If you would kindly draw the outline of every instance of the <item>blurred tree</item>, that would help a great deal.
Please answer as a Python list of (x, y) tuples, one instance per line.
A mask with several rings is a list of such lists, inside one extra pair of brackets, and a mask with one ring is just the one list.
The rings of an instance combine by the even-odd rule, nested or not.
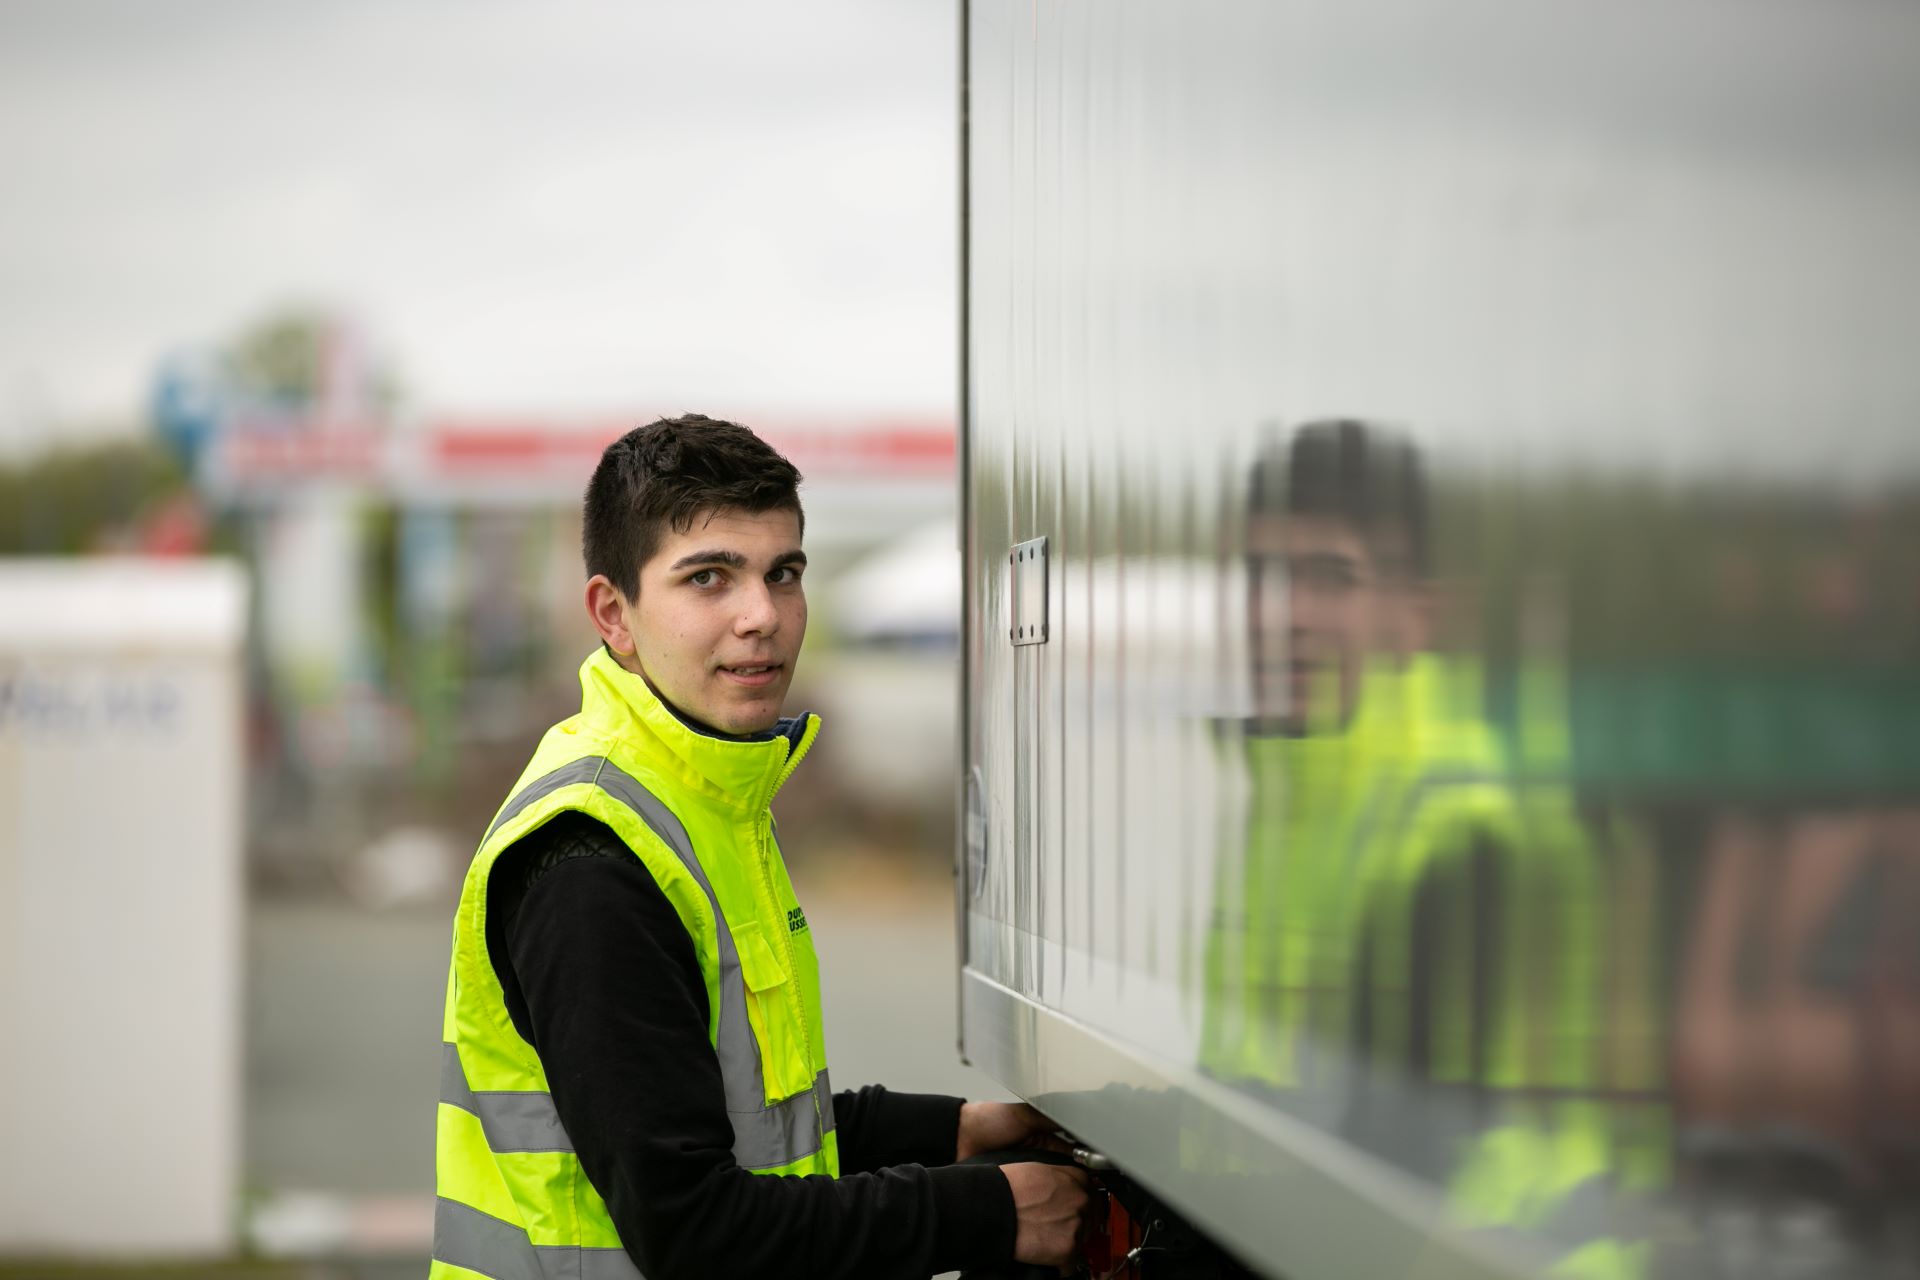
[(271, 312), (242, 330), (224, 352), (223, 367), (229, 383), (242, 398), (290, 409), (308, 409), (330, 399), (347, 401), (382, 418), (398, 398), (398, 384), (391, 370), (382, 363), (370, 362), (350, 322), (324, 307), (291, 304)]
[(0, 468), (0, 554), (70, 554), (115, 549), (131, 542), (134, 530), (147, 513), (187, 492), (186, 481), (176, 461), (159, 444), (143, 441), (123, 441), (89, 447), (55, 450), (18, 465)]
[(324, 347), (331, 322), (315, 310), (290, 310), (270, 316), (241, 333), (228, 352), (227, 367), (236, 385), (271, 402), (290, 406), (308, 404), (318, 396), (324, 375)]

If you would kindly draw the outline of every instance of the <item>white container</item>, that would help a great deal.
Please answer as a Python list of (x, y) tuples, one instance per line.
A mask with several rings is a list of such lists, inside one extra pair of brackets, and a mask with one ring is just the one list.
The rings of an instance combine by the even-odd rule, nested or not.
[(0, 1254), (217, 1255), (234, 1247), (241, 1154), (243, 644), (247, 611), (245, 574), (231, 561), (0, 560), (0, 1135)]

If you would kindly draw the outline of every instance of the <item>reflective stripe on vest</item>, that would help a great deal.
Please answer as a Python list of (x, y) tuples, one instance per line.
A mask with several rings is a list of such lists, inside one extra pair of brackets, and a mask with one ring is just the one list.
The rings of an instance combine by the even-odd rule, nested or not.
[[(488, 838), (531, 803), (566, 786), (588, 782), (631, 809), (674, 852), (704, 894), (714, 914), (719, 965), (719, 1013), (715, 1047), (721, 1068), (727, 1109), (734, 1132), (733, 1154), (737, 1165), (748, 1170), (777, 1168), (816, 1154), (835, 1125), (828, 1071), (821, 1069), (808, 1090), (768, 1105), (760, 1049), (747, 1014), (746, 991), (738, 951), (722, 909), (682, 824), (656, 796), (603, 755), (575, 760), (532, 782), (510, 799), (488, 831)], [(469, 1088), (454, 1045), (444, 1046), (441, 1100), (469, 1111), (479, 1118), (493, 1151), (573, 1151), (548, 1093), (541, 1091), (496, 1091), (476, 1094)]]
[(645, 1280), (624, 1248), (565, 1245), (535, 1246), (521, 1227), (441, 1197), (435, 1207), (433, 1260), (501, 1280)]
[[(440, 1100), (477, 1116), (490, 1149), (496, 1153), (533, 1152), (574, 1152), (573, 1143), (561, 1124), (550, 1093), (539, 1091), (474, 1091), (469, 1087), (455, 1044), (443, 1043)], [(728, 1110), (735, 1132), (735, 1162), (746, 1168), (778, 1167), (816, 1153), (821, 1145), (811, 1126), (817, 1106), (824, 1134), (835, 1129), (829, 1073), (819, 1072), (810, 1091), (754, 1111)], [(749, 1163), (743, 1152), (752, 1153), (755, 1163)]]

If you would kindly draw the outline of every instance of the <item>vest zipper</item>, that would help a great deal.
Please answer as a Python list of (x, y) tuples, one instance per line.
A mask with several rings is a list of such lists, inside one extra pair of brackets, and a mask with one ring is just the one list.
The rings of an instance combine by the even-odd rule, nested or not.
[[(823, 1156), (825, 1147), (824, 1123), (811, 1073), (812, 1055), (811, 1031), (805, 1014), (804, 1003), (798, 991), (799, 978), (793, 956), (790, 927), (783, 927), (778, 930), (782, 943), (783, 958), (790, 978), (786, 985), (789, 1006), (802, 1034), (806, 1065), (810, 1073), (807, 1085), (815, 1117), (816, 1136)], [(768, 902), (778, 918), (779, 902), (771, 875), (770, 835), (771, 829), (771, 814), (763, 811), (756, 825), (756, 841), (763, 881)], [(792, 771), (797, 761), (790, 763), (781, 776), (782, 783)]]
[[(811, 1031), (805, 1014), (804, 1003), (797, 989), (798, 983), (797, 967), (794, 963), (790, 927), (780, 930), (789, 980), (789, 995), (795, 1018), (801, 1029), (809, 1077), (807, 1085), (815, 1118), (816, 1135), (823, 1158), (825, 1151), (824, 1119), (821, 1113), (812, 1065)], [(770, 855), (772, 820), (770, 808), (762, 806), (757, 825), (757, 835), (763, 880), (770, 905), (779, 907), (771, 876)], [(766, 806), (792, 775), (809, 747), (816, 722), (809, 724), (798, 747), (790, 750), (787, 760), (766, 797)]]

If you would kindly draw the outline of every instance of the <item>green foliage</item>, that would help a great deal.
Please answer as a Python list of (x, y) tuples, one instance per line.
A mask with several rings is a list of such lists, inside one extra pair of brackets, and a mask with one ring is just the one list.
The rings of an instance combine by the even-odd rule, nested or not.
[(291, 309), (270, 316), (248, 328), (233, 342), (225, 361), (236, 385), (261, 398), (288, 405), (306, 405), (318, 396), (324, 376), (324, 349), (328, 320), (315, 310)]
[(27, 555), (77, 554), (107, 548), (155, 505), (186, 490), (186, 480), (175, 461), (156, 444), (144, 441), (123, 441), (100, 445), (56, 450), (15, 466), (0, 468), (0, 554)]
[(1653, 476), (1573, 474), (1520, 481), (1513, 477), (1453, 477), (1435, 486), (1434, 521), (1441, 578), (1464, 593), (1466, 641), (1495, 657), (1537, 647), (1524, 633), (1545, 607), (1560, 612), (1561, 651), (1576, 660), (1605, 662), (1738, 661), (1909, 661), (1920, 648), (1920, 601), (1910, 587), (1920, 566), (1920, 494), (1894, 489), (1870, 495), (1824, 492), (1812, 487), (1669, 482)]
[[(228, 346), (222, 358), (232, 386), (249, 398), (292, 409), (307, 408), (319, 400), (325, 388), (329, 344), (343, 327), (342, 320), (322, 307), (288, 306), (272, 312), (243, 329)], [(399, 393), (392, 371), (378, 365), (360, 372), (368, 384), (362, 389), (374, 405), (389, 409)]]

